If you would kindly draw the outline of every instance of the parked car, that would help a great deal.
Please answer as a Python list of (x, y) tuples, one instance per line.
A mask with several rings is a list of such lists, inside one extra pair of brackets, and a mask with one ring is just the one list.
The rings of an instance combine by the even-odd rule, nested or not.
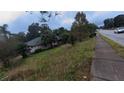
[(118, 28), (113, 32), (119, 34), (120, 33), (124, 33), (124, 27), (120, 27)]

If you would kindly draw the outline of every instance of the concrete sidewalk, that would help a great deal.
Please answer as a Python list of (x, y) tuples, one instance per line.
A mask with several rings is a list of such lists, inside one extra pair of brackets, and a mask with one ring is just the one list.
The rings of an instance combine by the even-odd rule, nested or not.
[(91, 76), (92, 76), (91, 80), (94, 81), (117, 81), (124, 80), (124, 59), (123, 59), (117, 55), (115, 51), (114, 51), (110, 45), (103, 40), (101, 38), (98, 34), (96, 38), (97, 40), (96, 48), (95, 50), (95, 54), (92, 65), (91, 70)]

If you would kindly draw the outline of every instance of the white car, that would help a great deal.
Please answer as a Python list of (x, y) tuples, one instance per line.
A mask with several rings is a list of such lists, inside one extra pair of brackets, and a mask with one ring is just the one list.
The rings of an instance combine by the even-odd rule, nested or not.
[(124, 33), (124, 27), (120, 27), (118, 28), (113, 32), (115, 33), (119, 33), (117, 34), (121, 33)]

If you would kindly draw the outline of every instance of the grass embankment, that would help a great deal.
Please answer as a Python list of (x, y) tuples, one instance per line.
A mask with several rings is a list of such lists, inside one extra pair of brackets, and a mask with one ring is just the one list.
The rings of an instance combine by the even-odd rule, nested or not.
[(80, 43), (76, 43), (74, 46), (68, 45), (70, 44), (63, 45), (59, 47), (52, 49), (39, 53), (33, 55), (27, 58), (22, 60), (23, 64), (11, 70), (6, 73), (6, 76), (8, 76), (7, 80), (89, 80), (90, 78), (90, 71), (93, 54), (95, 45), (95, 38), (93, 38), (86, 41)]
[(117, 52), (118, 55), (124, 58), (124, 46), (121, 45), (110, 39), (102, 35), (101, 34), (102, 39), (103, 39), (111, 45), (113, 49)]

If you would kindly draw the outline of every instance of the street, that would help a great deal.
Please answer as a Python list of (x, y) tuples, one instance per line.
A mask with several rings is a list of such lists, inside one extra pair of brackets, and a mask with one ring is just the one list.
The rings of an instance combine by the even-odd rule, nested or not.
[(113, 40), (121, 45), (123, 45), (124, 47), (124, 33), (119, 34), (115, 34), (114, 31), (115, 30), (104, 30), (100, 29), (102, 30), (96, 30), (99, 32), (103, 35)]

